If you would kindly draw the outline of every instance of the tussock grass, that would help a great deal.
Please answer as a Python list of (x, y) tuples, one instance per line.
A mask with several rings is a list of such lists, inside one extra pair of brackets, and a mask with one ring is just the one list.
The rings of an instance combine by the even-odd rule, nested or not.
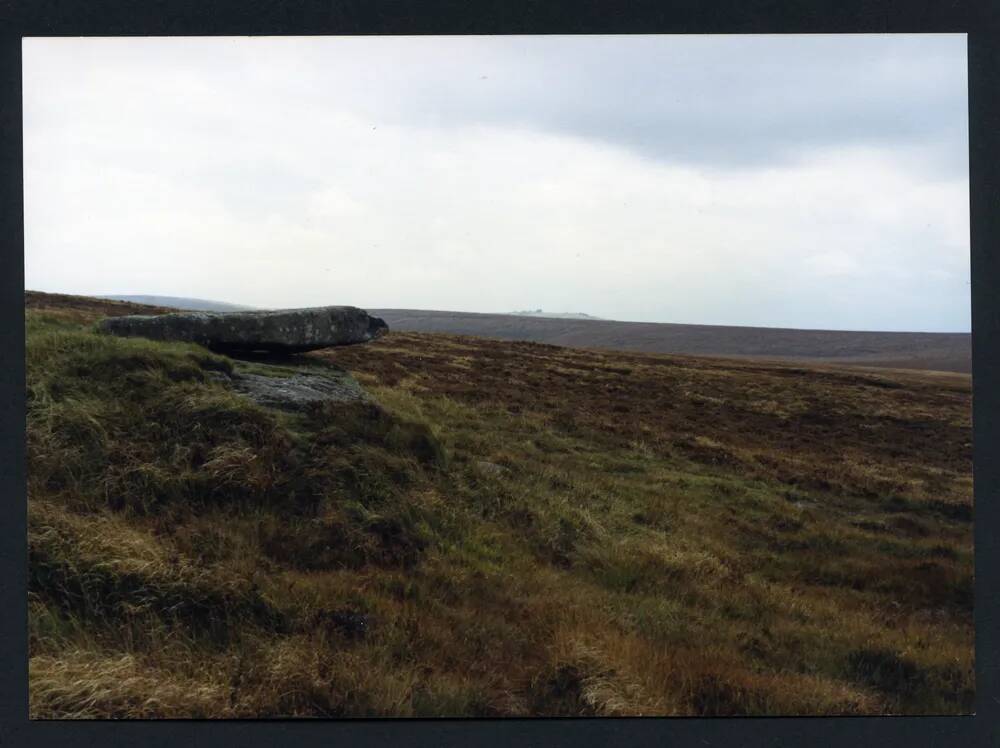
[(90, 325), (102, 315), (134, 310), (110, 303), (30, 297), (28, 314), (30, 703), (35, 717), (507, 716), (954, 713), (970, 711), (973, 699), (971, 482), (968, 381), (596, 352), (447, 336), (391, 334), (371, 345), (314, 354), (282, 365), (322, 367), (329, 358), (353, 372), (379, 404), (331, 405), (294, 416), (260, 407), (231, 392), (220, 375), (247, 366), (192, 346), (99, 336)]
[(97, 652), (67, 649), (56, 656), (40, 655), (31, 658), (29, 666), (29, 680), (32, 685), (32, 714), (34, 718), (50, 719), (199, 718), (232, 716), (225, 690), (202, 675), (184, 677), (174, 669), (162, 672), (134, 654), (101, 654)]

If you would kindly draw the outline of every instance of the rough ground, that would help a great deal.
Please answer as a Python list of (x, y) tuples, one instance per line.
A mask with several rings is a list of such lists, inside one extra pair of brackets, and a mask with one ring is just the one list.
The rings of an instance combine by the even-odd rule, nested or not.
[(393, 332), (369, 345), (308, 354), (346, 368), (381, 403), (336, 403), (295, 413), (263, 407), (231, 392), (224, 380), (238, 364), (194, 346), (96, 336), (88, 327), (103, 315), (136, 311), (110, 302), (28, 295), (30, 710), (35, 717), (213, 717), (377, 715), (430, 716), (957, 713), (970, 711), (973, 697), (971, 437), (968, 375), (788, 365), (581, 350), (444, 335)]

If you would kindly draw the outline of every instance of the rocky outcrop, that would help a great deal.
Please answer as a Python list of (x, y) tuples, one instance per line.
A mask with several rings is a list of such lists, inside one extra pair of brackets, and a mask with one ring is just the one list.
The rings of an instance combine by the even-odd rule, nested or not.
[(239, 374), (233, 378), (233, 388), (262, 405), (290, 411), (305, 411), (310, 405), (326, 402), (347, 402), (367, 399), (367, 395), (357, 382), (348, 373), (332, 371), (324, 374), (300, 373), (285, 377), (264, 376), (255, 374)]
[(251, 368), (244, 364), (238, 364), (231, 375), (217, 373), (216, 378), (223, 384), (263, 406), (289, 411), (306, 411), (310, 406), (327, 402), (346, 402), (370, 400), (370, 397), (348, 372), (333, 366), (310, 366), (297, 369), (259, 364), (253, 364)]
[(268, 311), (214, 312), (185, 312), (153, 316), (135, 315), (110, 318), (100, 321), (99, 332), (122, 336), (150, 338), (156, 340), (194, 342), (223, 353), (295, 353), (322, 348), (363, 343), (373, 340), (389, 330), (385, 322), (356, 307), (346, 306), (329, 306), (312, 308)]

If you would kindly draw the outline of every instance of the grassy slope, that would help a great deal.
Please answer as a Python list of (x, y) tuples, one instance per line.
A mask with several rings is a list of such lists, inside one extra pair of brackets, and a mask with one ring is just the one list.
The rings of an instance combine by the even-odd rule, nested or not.
[(373, 344), (312, 354), (350, 368), (383, 408), (335, 407), (296, 417), (262, 409), (227, 392), (210, 374), (234, 363), (194, 347), (95, 336), (87, 326), (102, 314), (130, 312), (108, 303), (29, 297), (28, 346), (31, 711), (37, 717), (226, 717), (292, 715), (503, 715), (959, 712), (972, 709), (973, 679), (970, 385), (967, 377), (789, 367), (638, 354), (594, 352), (439, 335), (393, 333)]

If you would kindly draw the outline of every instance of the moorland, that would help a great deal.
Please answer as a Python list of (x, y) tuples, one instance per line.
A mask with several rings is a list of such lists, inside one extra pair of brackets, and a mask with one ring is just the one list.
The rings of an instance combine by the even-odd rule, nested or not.
[(331, 403), (297, 414), (263, 407), (226, 388), (222, 375), (246, 364), (193, 345), (97, 335), (93, 325), (105, 316), (170, 311), (113, 301), (27, 292), (26, 300), (30, 710), (34, 718), (218, 718), (296, 716), (525, 716), (875, 714), (966, 713), (974, 704), (971, 385), (968, 374), (609, 351), (395, 329), (369, 344), (317, 351), (300, 357), (310, 365), (345, 368), (372, 396), (371, 402)]

